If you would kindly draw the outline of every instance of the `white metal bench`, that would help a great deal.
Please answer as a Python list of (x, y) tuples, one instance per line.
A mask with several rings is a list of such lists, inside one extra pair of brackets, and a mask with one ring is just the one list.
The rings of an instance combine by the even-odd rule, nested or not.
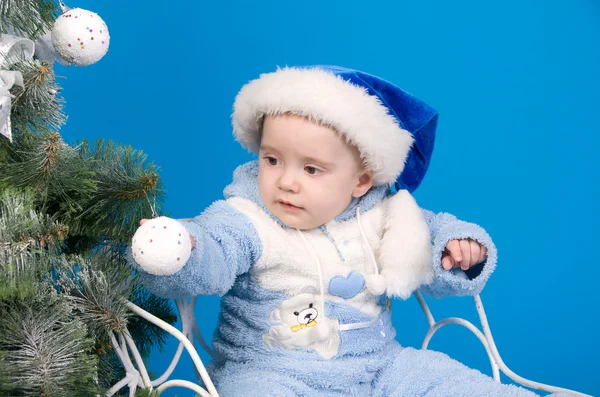
[[(181, 331), (128, 301), (127, 306), (136, 314), (168, 332), (179, 340), (179, 345), (169, 366), (163, 374), (154, 380), (150, 379), (146, 368), (132, 339), (127, 330), (111, 335), (113, 346), (126, 371), (126, 376), (109, 390), (107, 396), (111, 396), (125, 386), (129, 386), (130, 396), (134, 395), (137, 388), (150, 388), (160, 393), (169, 388), (178, 387), (189, 389), (203, 397), (218, 397), (218, 393), (213, 384), (205, 368), (195, 347), (196, 340), (212, 357), (213, 352), (202, 336), (195, 318), (194, 309), (197, 298), (183, 300), (177, 300), (176, 304), (181, 318)], [(434, 334), (443, 327), (449, 324), (458, 324), (470, 330), (483, 344), (490, 360), (494, 380), (500, 383), (500, 371), (520, 385), (547, 392), (564, 392), (580, 397), (593, 397), (586, 394), (529, 380), (518, 375), (511, 371), (502, 360), (494, 342), (480, 296), (475, 294), (474, 299), (481, 326), (481, 330), (467, 320), (456, 317), (450, 317), (439, 321), (435, 320), (428, 306), (420, 292), (416, 290), (414, 294), (427, 318), (430, 327), (423, 340), (421, 348), (426, 350)], [(198, 378), (205, 384), (206, 390), (197, 384), (186, 380), (168, 380), (178, 363), (184, 348), (189, 354), (195, 367)]]

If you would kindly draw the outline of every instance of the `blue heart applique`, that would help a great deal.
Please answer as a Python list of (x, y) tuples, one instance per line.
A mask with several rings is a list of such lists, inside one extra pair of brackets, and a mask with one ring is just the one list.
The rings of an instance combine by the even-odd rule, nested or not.
[(333, 295), (338, 296), (344, 299), (348, 299), (352, 298), (361, 292), (364, 288), (365, 283), (364, 278), (360, 273), (352, 272), (346, 277), (342, 276), (335, 276), (330, 280), (329, 285), (329, 293)]

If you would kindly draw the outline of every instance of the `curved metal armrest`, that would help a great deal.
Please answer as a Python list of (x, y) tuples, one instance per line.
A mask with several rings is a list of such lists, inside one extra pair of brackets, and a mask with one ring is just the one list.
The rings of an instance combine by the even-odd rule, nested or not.
[(414, 294), (426, 316), (430, 327), (423, 341), (421, 348), (426, 349), (431, 339), (436, 332), (443, 327), (449, 324), (458, 324), (472, 331), (475, 335), (482, 343), (488, 355), (492, 367), (493, 379), (500, 383), (500, 371), (514, 381), (524, 386), (552, 393), (557, 392), (565, 392), (580, 397), (593, 397), (586, 394), (567, 389), (541, 383), (529, 380), (518, 375), (508, 368), (501, 358), (499, 354), (492, 335), (482, 301), (479, 294), (473, 296), (483, 332), (483, 333), (475, 326), (470, 322), (461, 318), (453, 317), (444, 319), (436, 322), (430, 310), (421, 293), (417, 290)]
[[(151, 390), (157, 385), (156, 391), (159, 395), (165, 390), (172, 387), (182, 387), (193, 391), (203, 397), (218, 397), (218, 394), (199, 356), (193, 343), (193, 331), (211, 356), (212, 351), (205, 343), (200, 334), (194, 315), (195, 297), (189, 301), (177, 300), (176, 302), (182, 322), (182, 332), (127, 300), (127, 307), (141, 317), (171, 334), (180, 342), (178, 348), (172, 361), (163, 375), (153, 381), (150, 380), (145, 366), (131, 337), (128, 332), (117, 333), (121, 342), (119, 343), (114, 335), (111, 336), (115, 350), (126, 371), (126, 377), (112, 387), (107, 393), (108, 397), (112, 396), (122, 388), (128, 385), (130, 397), (134, 395), (137, 387), (147, 388)], [(194, 383), (184, 380), (167, 380), (172, 373), (180, 358), (184, 347), (190, 355), (196, 370), (199, 380), (201, 379), (206, 387), (205, 389)], [(137, 368), (132, 363), (130, 355), (133, 355)]]
[[(204, 397), (219, 397), (217, 392), (197, 352), (193, 342), (195, 336), (209, 355), (213, 355), (212, 349), (207, 345), (200, 333), (194, 314), (196, 298), (189, 300), (177, 300), (176, 304), (180, 314), (182, 325), (181, 331), (130, 302), (126, 303), (130, 310), (148, 321), (165, 330), (177, 338), (180, 342), (174, 357), (165, 373), (153, 381), (149, 379), (149, 375), (133, 341), (126, 328), (120, 333), (116, 333), (118, 337), (111, 335), (112, 342), (116, 353), (126, 369), (126, 377), (112, 387), (106, 395), (110, 397), (122, 388), (128, 386), (130, 390), (130, 396), (134, 396), (137, 386), (152, 389), (157, 386), (156, 390), (159, 394), (166, 389), (173, 387), (181, 387), (189, 389)], [(495, 345), (480, 296), (475, 294), (474, 299), (483, 332), (470, 322), (461, 318), (451, 317), (436, 322), (430, 310), (419, 290), (414, 293), (429, 323), (429, 329), (423, 341), (421, 348), (426, 350), (433, 335), (440, 329), (449, 324), (458, 324), (470, 330), (480, 340), (487, 352), (492, 367), (493, 379), (500, 383), (500, 371), (519, 384), (528, 387), (548, 392), (565, 392), (580, 397), (593, 397), (586, 394), (567, 389), (532, 381), (518, 375), (509, 369), (502, 360)], [(167, 380), (172, 373), (182, 355), (183, 347), (187, 350), (191, 357), (199, 379), (206, 385), (206, 390), (194, 383), (184, 380)], [(136, 365), (134, 366), (130, 356), (133, 356)]]

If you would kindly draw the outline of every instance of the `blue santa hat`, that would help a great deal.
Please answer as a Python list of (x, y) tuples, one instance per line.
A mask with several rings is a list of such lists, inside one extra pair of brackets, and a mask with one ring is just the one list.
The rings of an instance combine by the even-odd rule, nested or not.
[(438, 116), (435, 109), (389, 82), (363, 72), (335, 66), (310, 66), (279, 69), (271, 73), (264, 74), (242, 87), (235, 100), (232, 118), (234, 136), (245, 148), (255, 153), (259, 152), (263, 116), (287, 113), (299, 115), (334, 129), (359, 149), (366, 167), (373, 172), (375, 185), (387, 184), (391, 187), (413, 191), (419, 186), (427, 170), (433, 149)]

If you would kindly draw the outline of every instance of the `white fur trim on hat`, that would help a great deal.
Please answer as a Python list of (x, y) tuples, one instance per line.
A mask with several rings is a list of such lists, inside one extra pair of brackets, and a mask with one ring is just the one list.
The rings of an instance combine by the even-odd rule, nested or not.
[(354, 84), (326, 70), (317, 68), (284, 68), (261, 76), (245, 85), (237, 95), (234, 106), (233, 119), (233, 131), (236, 138), (244, 147), (255, 153), (259, 153), (261, 124), (264, 116), (288, 113), (305, 116), (314, 121), (335, 129), (359, 150), (367, 168), (373, 172), (375, 185), (392, 184), (401, 173), (413, 141), (412, 135), (401, 127), (378, 97), (368, 94), (366, 88)]

